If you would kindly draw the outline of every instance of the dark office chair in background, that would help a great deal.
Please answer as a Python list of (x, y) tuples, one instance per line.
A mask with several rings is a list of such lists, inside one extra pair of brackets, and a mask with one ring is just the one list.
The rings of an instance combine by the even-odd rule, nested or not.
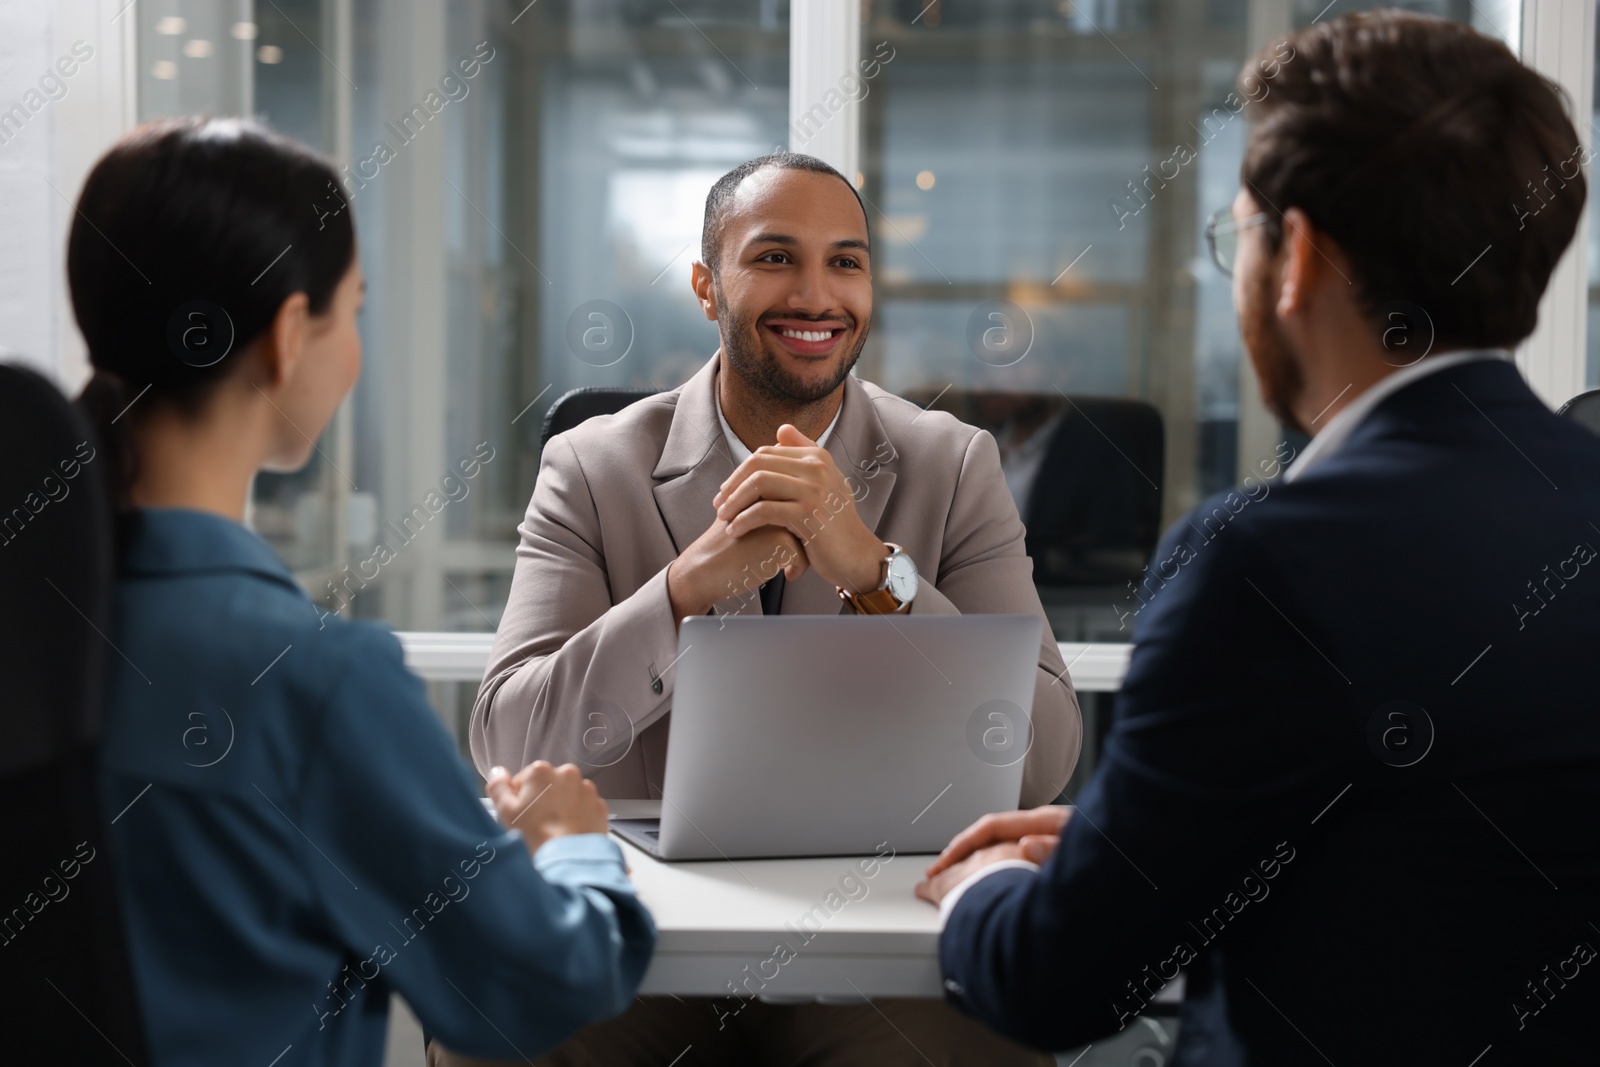
[(6, 693), (0, 704), (0, 858), (0, 1001), (14, 1024), (0, 1034), (0, 1059), (8, 1063), (147, 1063), (99, 798), (97, 755), (102, 717), (104, 659), (114, 653), (108, 644), (114, 571), (111, 523), (102, 482), (107, 461), (82, 414), (46, 379), (17, 365), (0, 365), (0, 620), (0, 662)]
[(636, 401), (655, 394), (659, 390), (618, 388), (601, 386), (587, 386), (570, 390), (557, 399), (546, 413), (541, 432), (540, 445), (541, 450), (551, 437), (571, 429), (594, 416), (614, 413)]
[[(1007, 420), (1025, 418), (1049, 435), (1021, 516), (1027, 529), (1026, 548), (1035, 565), (1035, 584), (1045, 589), (1119, 586), (1140, 576), (1159, 538), (1164, 467), (1164, 428), (1159, 410), (1144, 401), (1090, 396), (1018, 394), (949, 389), (938, 395), (938, 408), (1004, 438)], [(907, 398), (925, 405), (931, 400), (914, 391)]]
[(1164, 429), (1159, 410), (1144, 401), (1084, 396), (1064, 398), (1061, 419), (1054, 429), (1028, 499), (1026, 548), (1035, 565), (1035, 583), (1045, 586), (1118, 586), (1140, 577), (1159, 539), (1164, 465)]
[(1578, 394), (1561, 407), (1558, 414), (1576, 422), (1600, 436), (1600, 388)]

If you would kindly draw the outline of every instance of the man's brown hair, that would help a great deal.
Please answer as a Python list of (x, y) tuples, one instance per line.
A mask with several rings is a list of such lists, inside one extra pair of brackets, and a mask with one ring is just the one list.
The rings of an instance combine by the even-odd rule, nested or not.
[(1534, 330), (1540, 296), (1577, 225), (1587, 190), (1581, 166), (1588, 159), (1570, 120), (1561, 88), (1520, 62), (1504, 44), (1459, 23), (1393, 11), (1350, 14), (1291, 36), (1292, 58), (1282, 61), (1281, 42), (1268, 47), (1243, 70), (1241, 85), (1269, 60), (1277, 60), (1269, 92), (1253, 105), (1254, 121), (1241, 170), (1242, 182), (1269, 218), (1264, 230), (1274, 252), (1282, 245), (1284, 210), (1299, 208), (1345, 252), (1360, 302), (1381, 331), (1391, 307), (1404, 303), (1421, 308), (1432, 323), (1432, 349), (1511, 347)]

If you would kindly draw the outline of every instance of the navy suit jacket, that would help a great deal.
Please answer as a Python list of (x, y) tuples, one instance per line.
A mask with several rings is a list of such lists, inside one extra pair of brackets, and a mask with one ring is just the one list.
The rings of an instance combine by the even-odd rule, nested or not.
[(1550, 413), (1507, 361), (1451, 367), (1406, 386), (1380, 403), (1337, 451), (1293, 482), (1255, 482), (1206, 502), (1162, 539), (1141, 590), (1133, 654), (1103, 758), (1054, 854), (1040, 872), (1005, 870), (976, 883), (955, 905), (940, 941), (948, 998), (1001, 1032), (1041, 1048), (1067, 1048), (1121, 1029), (1181, 967), (1188, 975), (1175, 1064), (1467, 1064), (1546, 1063), (1593, 1062), (1600, 990), (1600, 685), (1600, 440)]

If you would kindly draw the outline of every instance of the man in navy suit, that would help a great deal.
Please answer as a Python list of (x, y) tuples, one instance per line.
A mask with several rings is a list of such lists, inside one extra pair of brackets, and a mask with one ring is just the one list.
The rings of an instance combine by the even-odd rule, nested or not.
[(1540, 296), (1582, 213), (1586, 154), (1555, 89), (1498, 43), (1458, 24), (1388, 12), (1348, 16), (1299, 33), (1243, 75), (1254, 119), (1236, 201), (1209, 228), (1219, 266), (1231, 271), (1243, 337), (1269, 408), (1313, 439), (1281, 478), (1255, 481), (1205, 503), (1166, 535), (1142, 581), (1135, 647), (1101, 765), (1076, 806), (988, 816), (952, 842), (918, 890), (947, 914), (939, 951), (949, 1000), (1005, 1034), (1042, 1048), (1068, 1048), (1123, 1029), (1180, 970), (1187, 976), (1175, 1064), (1479, 1064), (1592, 1062), (1600, 995), (1600, 725), (1600, 440), (1555, 416), (1526, 386), (1508, 352), (1533, 331)]

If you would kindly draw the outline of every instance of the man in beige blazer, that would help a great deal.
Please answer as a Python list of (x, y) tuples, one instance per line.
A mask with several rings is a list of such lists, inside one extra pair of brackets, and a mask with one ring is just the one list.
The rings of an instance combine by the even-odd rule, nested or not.
[[(718, 354), (682, 386), (550, 439), (520, 535), (513, 585), (471, 721), (471, 747), (480, 771), (538, 760), (579, 763), (609, 798), (660, 798), (674, 686), (678, 619), (706, 612), (760, 614), (762, 584), (781, 581), (781, 614), (833, 614), (855, 610), (920, 614), (1043, 613), (1023, 547), (1024, 533), (990, 434), (850, 377), (871, 322), (870, 246), (866, 215), (849, 182), (820, 160), (785, 154), (744, 163), (717, 183), (708, 199), (702, 254), (691, 275), (695, 294), (722, 337)], [(923, 1063), (922, 1051), (1002, 1063), (1048, 1063), (979, 1030), (937, 1001), (882, 1002), (862, 1008), (812, 1007), (798, 1014), (757, 1002), (741, 1015), (742, 1035), (718, 1042), (669, 1017), (686, 1009), (642, 999), (622, 1020), (586, 1032), (546, 1062), (667, 1062), (693, 1040), (689, 1062), (772, 1062), (761, 1042), (776, 1042), (789, 1060), (838, 1039), (826, 1062)], [(1072, 773), (1081, 744), (1080, 710), (1048, 624), (1041, 641), (1021, 804), (1054, 801)], [(704, 1000), (690, 1000), (696, 1025), (719, 1022)]]

